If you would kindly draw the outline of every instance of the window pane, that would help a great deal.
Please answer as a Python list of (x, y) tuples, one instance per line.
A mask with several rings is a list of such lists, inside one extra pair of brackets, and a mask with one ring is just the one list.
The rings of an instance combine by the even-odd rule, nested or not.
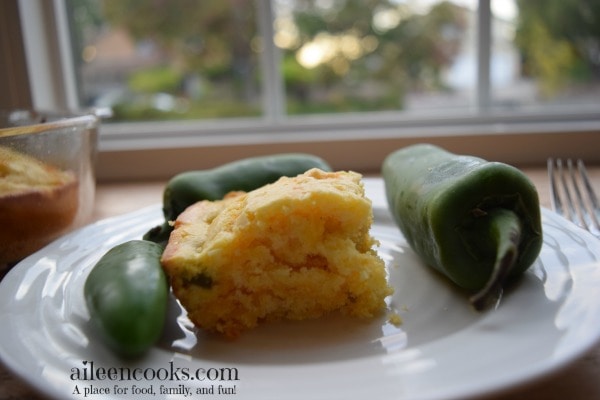
[(444, 108), (472, 106), (476, 84), (475, 1), (450, 2), (446, 1), (344, 0), (275, 0), (275, 43), (283, 52), (283, 73), (285, 81), (288, 114), (384, 110), (417, 110), (444, 107)]
[(491, 72), (494, 101), (496, 105), (507, 106), (553, 106), (600, 105), (600, 23), (600, 3), (591, 1), (569, 0), (492, 0), (493, 29), (492, 67)]
[(262, 102), (259, 81), (258, 59), (259, 43), (254, 2), (242, 0), (162, 0), (154, 1), (120, 0), (68, 0), (81, 102), (88, 106), (113, 107), (116, 120), (140, 120), (232, 117), (260, 115)]

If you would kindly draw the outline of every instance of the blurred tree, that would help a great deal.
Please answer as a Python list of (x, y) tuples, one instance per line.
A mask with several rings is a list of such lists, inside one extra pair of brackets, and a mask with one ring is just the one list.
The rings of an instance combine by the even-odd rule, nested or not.
[(256, 60), (252, 52), (250, 43), (257, 36), (254, 6), (252, 1), (238, 0), (204, 0), (200, 3), (196, 0), (155, 0), (151, 1), (131, 0), (105, 0), (103, 3), (105, 16), (111, 25), (124, 27), (135, 39), (147, 41), (151, 40), (167, 53), (172, 65), (185, 75), (198, 73), (213, 80), (224, 78), (233, 78), (238, 96), (249, 99), (256, 94), (254, 74)]
[(181, 86), (182, 76), (173, 69), (166, 66), (162, 66), (160, 67), (144, 69), (132, 74), (128, 80), (130, 88), (137, 92), (150, 94), (160, 92), (175, 93)]
[[(287, 77), (288, 85), (292, 83), (295, 92), (302, 93), (303, 101), (312, 101), (307, 91), (322, 91), (323, 87), (346, 87), (347, 98), (360, 97), (366, 86), (373, 88), (380, 94), (372, 97), (373, 108), (397, 109), (402, 107), (404, 93), (408, 90), (445, 90), (441, 75), (444, 69), (451, 65), (459, 51), (467, 28), (467, 10), (448, 1), (435, 2), (427, 13), (416, 13), (405, 4), (389, 0), (333, 0), (326, 2), (315, 0), (298, 0), (293, 3), (293, 17), (300, 39), (295, 47), (287, 49), (286, 58), (296, 57), (303, 45), (318, 42), (325, 34), (330, 41), (322, 44), (330, 54), (333, 47), (341, 47), (334, 56), (330, 56), (315, 68), (319, 71), (310, 75), (302, 72), (302, 66), (297, 65), (287, 72), (299, 74), (297, 78)], [(349, 47), (356, 46), (348, 37), (358, 39), (360, 49), (358, 57), (350, 51), (344, 51), (343, 46)], [(384, 21), (378, 26), (378, 18)], [(300, 90), (302, 84), (307, 86)], [(380, 102), (385, 99), (386, 105)]]
[[(465, 38), (469, 10), (448, 1), (435, 1), (428, 10), (415, 11), (406, 3), (395, 0), (280, 0), (288, 9), (296, 35), (294, 44), (284, 49), (282, 69), (287, 89), (288, 101), (302, 105), (293, 112), (401, 109), (406, 91), (446, 90), (442, 77), (443, 70), (452, 64)], [(130, 86), (138, 91), (176, 91), (186, 82), (200, 86), (206, 103), (227, 99), (232, 102), (255, 104), (259, 94), (257, 73), (259, 44), (255, 9), (256, 1), (232, 0), (82, 0), (80, 8), (88, 8), (88, 16), (97, 24), (96, 14), (104, 15), (104, 23), (111, 27), (121, 27), (139, 43), (150, 43), (161, 50), (168, 62), (168, 66), (140, 72), (129, 78)], [(310, 43), (321, 46), (321, 58), (312, 66), (303, 63), (300, 55)], [(183, 80), (180, 85), (175, 85), (173, 79)], [(197, 104), (200, 97), (191, 99)]]
[(541, 93), (546, 96), (553, 96), (569, 83), (587, 81), (593, 78), (600, 78), (600, 2), (584, 0), (518, 0), (519, 15), (515, 41), (522, 54), (524, 73), (539, 79)]

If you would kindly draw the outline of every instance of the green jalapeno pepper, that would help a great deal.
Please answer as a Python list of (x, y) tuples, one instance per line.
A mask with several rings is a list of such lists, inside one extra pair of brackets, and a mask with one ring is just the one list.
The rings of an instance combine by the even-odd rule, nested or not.
[(163, 250), (161, 246), (153, 242), (138, 240), (133, 240), (116, 246), (109, 250), (92, 269), (84, 284), (84, 296), (90, 315), (91, 321), (106, 344), (118, 354), (127, 357), (134, 357), (142, 355), (159, 339), (164, 326), (168, 302), (168, 283), (159, 261)]
[(314, 155), (299, 153), (286, 153), (280, 154), (242, 159), (212, 169), (184, 172), (173, 177), (167, 184), (163, 193), (163, 213), (165, 217), (165, 222), (146, 233), (144, 239), (162, 243), (167, 240), (172, 229), (169, 222), (175, 220), (180, 213), (193, 203), (203, 200), (213, 201), (222, 199), (226, 194), (232, 191), (250, 191), (271, 183), (283, 176), (293, 177), (313, 168), (317, 168), (327, 171), (331, 171), (331, 167), (322, 159)]
[(411, 247), (427, 264), (445, 275), (454, 283), (472, 293), (470, 301), (477, 310), (483, 309), (499, 299), (506, 281), (522, 274), (535, 260), (539, 254), (542, 244), (541, 214), (537, 191), (531, 181), (518, 169), (503, 163), (486, 161), (480, 158), (453, 154), (433, 145), (419, 144), (401, 149), (391, 154), (384, 160), (382, 171), (388, 204), (397, 224)]

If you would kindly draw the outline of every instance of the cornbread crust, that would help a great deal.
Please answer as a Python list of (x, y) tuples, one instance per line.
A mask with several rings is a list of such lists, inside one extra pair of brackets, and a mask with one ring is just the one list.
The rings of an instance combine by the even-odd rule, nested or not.
[(320, 317), (336, 310), (347, 315), (367, 318), (380, 314), (386, 307), (385, 298), (393, 292), (387, 282), (384, 262), (373, 248), (377, 243), (369, 234), (373, 218), (371, 202), (365, 197), (360, 175), (353, 172), (326, 172), (314, 169), (293, 178), (284, 177), (274, 183), (247, 193), (236, 192), (217, 202), (202, 201), (191, 206), (178, 217), (162, 259), (164, 269), (170, 280), (174, 293), (196, 326), (234, 338), (263, 321), (278, 319), (300, 320)]
[(0, 146), (0, 227), (0, 265), (14, 262), (37, 250), (55, 238), (61, 233), (73, 222), (78, 208), (78, 183), (73, 173), (63, 171), (43, 163), (32, 157)]

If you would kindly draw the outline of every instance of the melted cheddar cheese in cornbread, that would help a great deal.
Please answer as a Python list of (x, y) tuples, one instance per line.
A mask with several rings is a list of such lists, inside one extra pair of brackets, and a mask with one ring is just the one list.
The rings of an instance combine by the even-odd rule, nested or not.
[(372, 248), (377, 244), (369, 232), (373, 219), (371, 202), (366, 198), (359, 174), (352, 172), (325, 172), (313, 169), (294, 178), (283, 177), (276, 182), (247, 193), (233, 192), (220, 201), (201, 201), (191, 206), (178, 217), (162, 259), (162, 264), (170, 280), (174, 293), (196, 326), (234, 338), (244, 331), (255, 327), (259, 322), (277, 319), (299, 320), (320, 317), (334, 311), (357, 317), (372, 317), (381, 313), (386, 307), (385, 298), (393, 292), (387, 282), (384, 262)]

